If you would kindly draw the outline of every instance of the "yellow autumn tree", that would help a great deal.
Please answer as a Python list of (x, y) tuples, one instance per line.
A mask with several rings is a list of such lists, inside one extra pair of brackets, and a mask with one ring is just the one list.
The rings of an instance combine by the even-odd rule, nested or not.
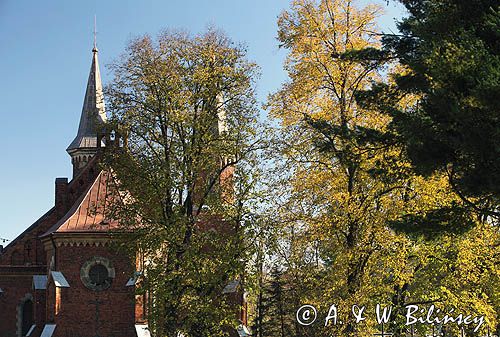
[[(456, 276), (456, 267), (475, 273), (465, 261), (473, 261), (456, 242), (472, 243), (471, 238), (462, 236), (475, 221), (471, 215), (463, 213), (463, 231), (431, 237), (433, 228), (423, 233), (406, 234), (393, 229), (400, 224), (406, 226), (421, 215), (451, 208), (460, 202), (452, 192), (445, 178), (438, 173), (433, 177), (426, 179), (414, 175), (401, 147), (385, 137), (390, 120), (388, 116), (357, 105), (355, 95), (360, 90), (367, 89), (374, 79), (383, 79), (379, 62), (365, 61), (361, 62), (346, 56), (349, 51), (378, 47), (375, 19), (382, 12), (379, 7), (372, 5), (359, 9), (349, 0), (297, 0), (292, 2), (291, 9), (282, 13), (278, 20), (280, 44), (289, 51), (285, 64), (290, 80), (269, 98), (268, 109), (279, 124), (274, 142), (277, 155), (284, 160), (275, 166), (273, 190), (278, 211), (274, 218), (279, 229), (281, 246), (277, 251), (285, 272), (290, 300), (297, 307), (305, 303), (313, 305), (325, 316), (331, 304), (336, 303), (342, 324), (323, 326), (325, 321), (309, 326), (294, 325), (290, 335), (314, 336), (338, 333), (344, 335), (367, 336), (382, 328), (374, 319), (375, 304), (394, 305), (393, 319), (401, 316), (405, 305), (412, 303), (425, 304), (449, 302), (451, 306), (459, 306), (460, 288), (456, 285), (464, 278)], [(495, 322), (494, 304), (476, 299), (467, 304), (476, 303), (475, 312), (482, 312)], [(367, 306), (368, 319), (357, 324), (351, 314), (352, 305)], [(400, 335), (404, 326), (385, 326)], [(411, 105), (412, 97), (401, 97), (401, 104)], [(498, 233), (491, 233), (490, 240), (498, 240)], [(455, 270), (446, 270), (452, 264)], [(467, 234), (473, 236), (476, 230)]]

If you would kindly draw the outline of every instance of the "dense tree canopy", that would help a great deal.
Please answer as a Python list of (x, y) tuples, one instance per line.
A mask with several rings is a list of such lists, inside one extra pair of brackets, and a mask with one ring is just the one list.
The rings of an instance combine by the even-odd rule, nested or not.
[[(350, 317), (344, 325), (301, 327), (285, 324), (287, 334), (298, 336), (313, 336), (337, 333), (343, 335), (368, 336), (381, 328), (372, 319), (356, 325), (349, 314), (351, 306), (355, 304), (374, 308), (377, 303), (394, 306), (393, 318), (401, 323), (405, 305), (412, 303), (441, 305), (485, 315), (491, 328), (495, 327), (498, 310), (498, 293), (491, 287), (498, 279), (498, 268), (493, 266), (500, 256), (494, 253), (500, 239), (498, 231), (466, 209), (465, 202), (455, 193), (445, 170), (428, 170), (425, 177), (414, 171), (411, 151), (397, 132), (398, 118), (397, 111), (408, 111), (421, 106), (422, 93), (416, 91), (398, 95), (388, 95), (408, 73), (407, 66), (392, 62), (391, 67), (379, 72), (380, 66), (390, 61), (378, 40), (374, 20), (381, 9), (374, 6), (359, 8), (350, 0), (297, 0), (279, 17), (279, 41), (289, 52), (285, 65), (290, 79), (269, 99), (269, 110), (280, 124), (276, 131), (274, 158), (283, 159), (275, 166), (273, 191), (279, 216), (273, 215), (279, 247), (274, 247), (277, 261), (270, 262), (267, 292), (290, 300), (284, 305), (274, 302), (274, 312), (287, 311), (289, 316), (295, 314), (287, 303), (294, 303), (296, 309), (303, 303), (313, 304), (324, 312), (332, 302), (338, 304), (341, 315)], [(373, 95), (360, 105), (355, 98), (359, 92), (369, 90), (375, 82), (381, 82), (374, 90), (384, 88), (383, 95)], [(474, 243), (482, 247), (483, 254), (473, 248), (469, 254), (466, 249), (481, 234), (484, 238)], [(394, 325), (389, 328), (395, 335), (404, 335), (404, 325)], [(278, 283), (274, 266), (277, 262), (282, 268)], [(429, 327), (417, 326), (417, 332), (424, 334)], [(484, 269), (473, 268), (474, 263), (491, 266)], [(402, 123), (407, 128), (418, 132), (414, 125)], [(380, 108), (391, 106), (393, 114)], [(457, 333), (457, 326), (446, 331)], [(278, 337), (280, 332), (267, 328)]]
[[(350, 313), (352, 305), (368, 306), (373, 311), (377, 303), (394, 307), (391, 319), (400, 323), (384, 328), (397, 336), (405, 335), (404, 309), (407, 304), (436, 305), (486, 317), (484, 328), (499, 329), (500, 235), (495, 219), (498, 212), (500, 165), (499, 118), (499, 10), (495, 1), (400, 1), (408, 8), (408, 16), (399, 24), (400, 34), (379, 35), (375, 22), (382, 8), (372, 5), (361, 7), (352, 0), (295, 0), (278, 18), (278, 41), (288, 52), (284, 66), (289, 78), (268, 100), (266, 106), (272, 120), (266, 132), (257, 132), (254, 87), (257, 67), (245, 59), (245, 50), (214, 30), (195, 37), (176, 32), (162, 33), (156, 41), (147, 36), (132, 41), (122, 59), (111, 65), (115, 76), (107, 90), (113, 116), (110, 126), (128, 138), (123, 150), (112, 153), (109, 163), (124, 194), (109, 214), (122, 220), (131, 250), (140, 257), (141, 289), (150, 295), (149, 317), (155, 337), (172, 337), (179, 333), (195, 337), (224, 335), (226, 327), (236, 325), (233, 306), (221, 294), (225, 284), (234, 279), (244, 280), (251, 301), (250, 312), (254, 334), (259, 337), (310, 336), (370, 336), (382, 328), (373, 318), (357, 324)], [(335, 302), (345, 323), (303, 327), (295, 320), (295, 311), (303, 304), (313, 304), (323, 313)], [(250, 206), (247, 199), (258, 171), (255, 153), (268, 174), (256, 183), (260, 193)], [(265, 151), (255, 152), (262, 144), (255, 136), (267, 136)], [(417, 333), (425, 334), (431, 328), (424, 324), (416, 324)], [(459, 326), (439, 328), (457, 335)]]
[[(500, 186), (500, 9), (498, 1), (491, 0), (452, 1), (400, 0), (409, 13), (398, 25), (399, 33), (384, 35), (383, 39), (382, 60), (396, 60), (406, 70), (394, 76), (393, 85), (379, 84), (363, 99), (392, 117), (391, 127), (397, 139), (403, 144), (417, 173), (430, 174), (436, 171), (446, 172), (455, 191), (471, 206), (485, 215), (498, 215)], [(399, 100), (408, 95), (418, 95), (419, 99), (410, 105), (399, 106)], [(376, 59), (373, 53), (365, 53)]]
[(175, 337), (179, 332), (187, 336), (218, 336), (224, 334), (224, 327), (237, 326), (238, 303), (229, 303), (222, 294), (224, 287), (242, 273), (241, 221), (244, 192), (240, 193), (245, 177), (242, 161), (249, 161), (255, 146), (256, 113), (253, 87), (256, 74), (256, 66), (245, 59), (245, 50), (214, 29), (194, 38), (182, 32), (165, 32), (155, 41), (147, 35), (131, 42), (122, 58), (111, 66), (115, 77), (106, 90), (112, 114), (111, 126), (117, 130), (116, 138), (125, 134), (127, 143), (123, 151), (113, 151), (109, 163), (123, 194), (120, 202), (110, 210), (110, 215), (120, 220), (129, 239), (125, 244), (141, 258), (139, 269), (143, 276), (142, 284), (149, 297), (149, 322), (155, 336)]

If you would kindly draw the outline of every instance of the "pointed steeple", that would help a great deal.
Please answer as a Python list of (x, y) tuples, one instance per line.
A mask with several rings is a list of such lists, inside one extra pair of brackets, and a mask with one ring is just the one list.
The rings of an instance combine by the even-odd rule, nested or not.
[(98, 132), (100, 127), (106, 120), (103, 92), (98, 60), (98, 52), (94, 35), (94, 43), (92, 63), (88, 79), (84, 101), (78, 131), (76, 136), (67, 149), (67, 151), (72, 158), (73, 166), (73, 176), (76, 176), (79, 172), (85, 166), (92, 156), (96, 154), (98, 149)]

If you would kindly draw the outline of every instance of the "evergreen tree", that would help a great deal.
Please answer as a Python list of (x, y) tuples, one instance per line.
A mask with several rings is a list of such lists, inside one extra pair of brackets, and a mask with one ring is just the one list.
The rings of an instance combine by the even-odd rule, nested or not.
[(263, 315), (266, 319), (263, 322), (262, 329), (264, 332), (263, 336), (276, 337), (282, 337), (293, 336), (294, 309), (289, 305), (290, 301), (289, 294), (286, 293), (287, 282), (283, 278), (285, 276), (276, 264), (271, 270), (263, 292), (262, 310)]
[[(364, 50), (361, 54), (365, 61), (380, 61), (397, 60), (404, 70), (393, 76), (393, 84), (377, 84), (369, 92), (359, 95), (365, 106), (372, 106), (392, 117), (389, 130), (395, 140), (404, 145), (407, 154), (417, 173), (427, 175), (437, 172), (445, 172), (453, 188), (466, 204), (485, 216), (493, 216), (498, 218), (500, 198), (500, 21), (500, 6), (497, 0), (473, 0), (465, 1), (443, 0), (400, 0), (409, 13), (398, 25), (400, 33), (383, 35), (383, 51)], [(399, 102), (409, 96), (419, 97), (413, 104), (401, 106)]]
[[(373, 308), (377, 304), (394, 306), (394, 318), (401, 322), (404, 307), (409, 304), (429, 305), (433, 303), (485, 316), (491, 328), (496, 324), (498, 312), (498, 292), (493, 286), (498, 280), (499, 255), (495, 253), (500, 243), (499, 231), (485, 222), (481, 223), (453, 190), (445, 171), (433, 170), (425, 177), (415, 173), (408, 159), (407, 150), (396, 136), (396, 118), (380, 108), (390, 106), (392, 110), (405, 111), (421, 105), (421, 95), (414, 93), (398, 96), (390, 91), (408, 71), (403, 64), (390, 69), (395, 75), (386, 83), (377, 85), (360, 105), (354, 98), (356, 94), (371, 87), (373, 81), (383, 81), (385, 74), (376, 70), (391, 58), (386, 51), (380, 51), (373, 24), (379, 8), (371, 6), (359, 9), (350, 0), (296, 0), (278, 21), (280, 42), (289, 52), (285, 65), (290, 78), (270, 99), (270, 112), (280, 123), (275, 142), (277, 152), (284, 160), (276, 172), (277, 207), (283, 244), (281, 256), (287, 282), (286, 289), (290, 289), (297, 309), (301, 304), (312, 304), (325, 313), (328, 303), (337, 303), (340, 316), (345, 317), (344, 324), (324, 327), (321, 323), (297, 331), (297, 335), (314, 336), (337, 334), (344, 336), (371, 336), (379, 326), (371, 319), (355, 325), (349, 315), (352, 304), (363, 305)], [(404, 335), (404, 326), (391, 326), (389, 330), (398, 336)], [(420, 332), (425, 333), (426, 326), (421, 326)]]

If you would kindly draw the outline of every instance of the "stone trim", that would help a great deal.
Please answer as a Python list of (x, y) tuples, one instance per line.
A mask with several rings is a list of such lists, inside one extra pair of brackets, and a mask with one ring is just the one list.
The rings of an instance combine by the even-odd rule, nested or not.
[(66, 240), (62, 240), (58, 242), (56, 242), (56, 246), (59, 247), (67, 246), (71, 247), (88, 246), (97, 247), (101, 246), (102, 247), (109, 246), (109, 239), (101, 240), (97, 239), (77, 240), (72, 239), (68, 239)]
[[(98, 247), (106, 247), (111, 244), (111, 240), (109, 235), (102, 235), (91, 237), (93, 236), (82, 235), (75, 233), (76, 234), (71, 234), (64, 237), (55, 237), (54, 244), (58, 247), (77, 247), (81, 246)], [(50, 251), (54, 248), (51, 240), (46, 240), (43, 242), (46, 251)]]

